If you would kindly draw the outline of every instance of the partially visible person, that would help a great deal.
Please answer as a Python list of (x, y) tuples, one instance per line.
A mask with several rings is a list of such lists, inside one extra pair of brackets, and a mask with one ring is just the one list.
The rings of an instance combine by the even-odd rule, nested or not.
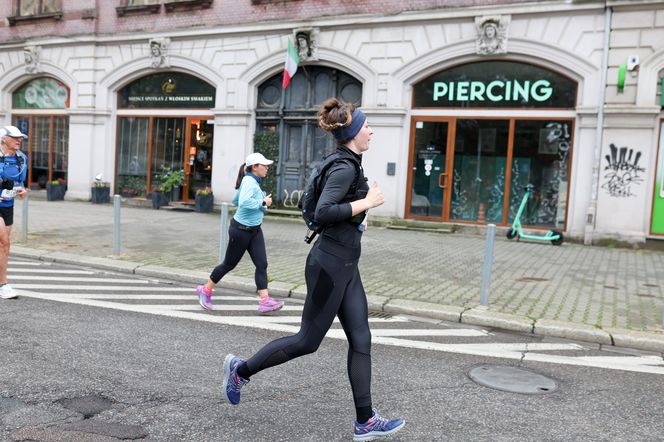
[(8, 283), (7, 272), (10, 247), (10, 237), (13, 223), (14, 207), (14, 197), (24, 198), (27, 194), (25, 187), (25, 182), (27, 175), (27, 157), (20, 149), (22, 140), (28, 137), (15, 126), (6, 126), (0, 130), (0, 181), (4, 190), (0, 194), (0, 299), (10, 299), (17, 298), (18, 294)]
[(197, 291), (199, 303), (204, 309), (213, 310), (213, 305), (211, 300), (215, 285), (229, 272), (235, 268), (247, 250), (255, 266), (255, 281), (260, 300), (258, 308), (258, 313), (267, 313), (281, 309), (285, 303), (269, 296), (268, 287), (267, 268), (268, 264), (264, 237), (261, 227), (265, 212), (272, 203), (272, 195), (267, 195), (260, 189), (260, 183), (266, 176), (273, 161), (266, 159), (261, 153), (252, 153), (246, 159), (245, 163), (240, 168), (236, 184), (237, 190), (232, 202), (238, 207), (229, 227), (229, 241), (223, 262), (214, 268), (206, 284), (197, 286)]

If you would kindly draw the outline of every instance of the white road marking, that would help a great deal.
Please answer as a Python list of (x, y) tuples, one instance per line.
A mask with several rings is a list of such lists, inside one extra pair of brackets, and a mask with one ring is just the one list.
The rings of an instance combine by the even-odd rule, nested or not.
[(94, 275), (96, 272), (81, 270), (72, 270), (50, 269), (34, 269), (30, 268), (26, 269), (10, 268), (9, 267), (8, 272), (11, 280), (13, 274), (19, 273), (40, 274), (61, 274), (84, 275)]
[[(535, 351), (573, 351), (584, 350), (581, 345), (569, 343), (466, 343), (452, 344), (411, 340), (394, 337), (390, 334), (391, 330), (373, 329), (373, 343), (378, 344), (450, 353), (467, 354), (487, 357), (593, 367), (606, 369), (658, 374), (664, 375), (664, 359), (655, 356), (631, 357), (594, 357), (590, 356), (578, 357), (543, 354)], [(117, 303), (86, 298), (55, 297), (50, 294), (32, 292), (23, 290), (18, 294), (28, 297), (117, 310), (160, 315), (170, 317), (202, 321), (233, 326), (249, 327), (292, 334), (299, 332), (299, 325), (287, 325), (276, 316), (269, 319), (259, 316), (254, 317), (240, 316), (224, 316), (209, 314), (199, 309), (195, 312), (178, 309), (170, 310), (161, 306)], [(335, 329), (329, 331), (327, 337), (346, 340), (342, 330)]]
[(89, 282), (124, 283), (145, 284), (149, 284), (151, 281), (138, 279), (104, 278), (68, 277), (33, 276), (26, 276), (18, 275), (20, 276), (15, 276), (10, 280), (33, 281), (51, 281), (74, 282)]
[(10, 280), (12, 287), (16, 289), (31, 290), (51, 290), (55, 289), (62, 290), (82, 290), (99, 292), (97, 291), (127, 291), (140, 292), (144, 291), (167, 292), (190, 292), (195, 298), (196, 292), (195, 288), (164, 286), (137, 287), (124, 285), (83, 285), (39, 284), (30, 284), (14, 283)]
[[(187, 295), (150, 294), (125, 294), (121, 293), (115, 294), (76, 293), (60, 293), (51, 292), (43, 294), (56, 298), (100, 299), (101, 300), (153, 300), (157, 301), (162, 300), (174, 300), (193, 301), (197, 307), (199, 305), (195, 302), (197, 298), (195, 293)], [(225, 296), (217, 298), (213, 298), (213, 304), (225, 305), (229, 301), (237, 301), (250, 302), (254, 300), (250, 297), (246, 296)], [(260, 298), (256, 295), (255, 299), (256, 306)], [(11, 285), (16, 289), (21, 288), (20, 285)], [(49, 286), (51, 289), (59, 288), (62, 286)], [(141, 290), (146, 287), (140, 287)]]
[(27, 266), (38, 267), (46, 265), (45, 263), (36, 262), (20, 261), (15, 261), (11, 260), (7, 262), (11, 270), (11, 266), (16, 266), (14, 265), (23, 266)]

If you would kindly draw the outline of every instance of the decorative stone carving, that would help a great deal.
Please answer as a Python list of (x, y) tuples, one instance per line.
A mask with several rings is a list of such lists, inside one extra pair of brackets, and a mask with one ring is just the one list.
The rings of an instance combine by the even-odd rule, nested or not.
[(40, 58), (41, 46), (28, 46), (24, 48), (24, 52), (25, 68), (27, 73), (32, 74), (41, 73)]
[(306, 61), (318, 61), (318, 52), (319, 30), (318, 28), (299, 28), (294, 30), (293, 34), (296, 48), (301, 62)]
[(157, 39), (151, 39), (149, 40), (151, 60), (151, 64), (153, 68), (166, 68), (171, 67), (168, 58), (168, 48), (170, 44), (170, 38), (159, 38)]
[(484, 16), (475, 18), (475, 23), (477, 31), (476, 49), (476, 53), (480, 55), (484, 55), (503, 54), (507, 52), (508, 28), (511, 16)]

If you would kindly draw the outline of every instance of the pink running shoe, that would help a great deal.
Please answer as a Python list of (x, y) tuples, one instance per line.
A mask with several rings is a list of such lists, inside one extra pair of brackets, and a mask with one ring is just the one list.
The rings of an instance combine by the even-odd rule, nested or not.
[(266, 313), (279, 310), (283, 307), (284, 303), (283, 301), (277, 300), (269, 296), (264, 300), (260, 301), (258, 309), (259, 313)]
[(207, 310), (213, 310), (213, 306), (211, 302), (212, 292), (211, 290), (209, 293), (205, 290), (206, 285), (199, 285), (196, 290), (198, 295), (198, 300), (201, 307)]

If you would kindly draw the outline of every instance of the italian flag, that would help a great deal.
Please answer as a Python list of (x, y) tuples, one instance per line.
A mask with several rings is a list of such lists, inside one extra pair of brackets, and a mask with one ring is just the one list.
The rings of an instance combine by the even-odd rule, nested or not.
[(300, 60), (298, 53), (292, 43), (290, 39), (288, 41), (288, 47), (286, 55), (284, 72), (283, 76), (282, 87), (284, 89), (288, 87), (292, 78), (295, 74)]

